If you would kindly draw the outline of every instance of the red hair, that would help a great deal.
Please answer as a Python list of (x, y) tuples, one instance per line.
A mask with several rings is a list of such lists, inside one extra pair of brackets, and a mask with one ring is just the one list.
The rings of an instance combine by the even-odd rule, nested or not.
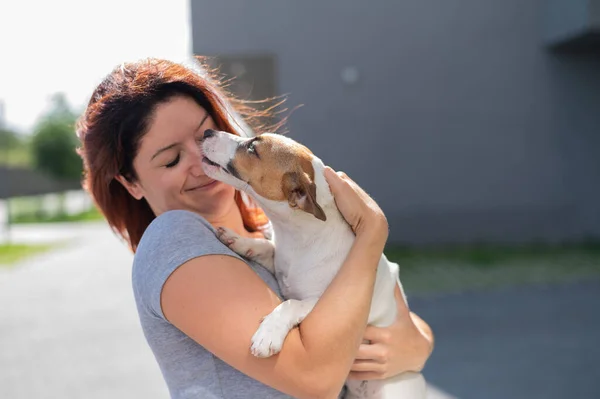
[[(275, 132), (285, 121), (269, 126), (264, 124), (273, 120), (273, 109), (281, 103), (261, 111), (250, 107), (226, 91), (215, 70), (209, 68), (198, 58), (203, 70), (199, 71), (167, 60), (149, 59), (133, 63), (126, 63), (114, 69), (98, 86), (93, 93), (86, 109), (77, 122), (77, 132), (81, 145), (78, 151), (83, 160), (84, 170), (83, 187), (88, 191), (113, 230), (128, 242), (131, 249), (135, 251), (144, 232), (155, 216), (146, 200), (135, 200), (115, 177), (121, 175), (132, 182), (138, 177), (132, 165), (142, 138), (147, 131), (156, 106), (180, 95), (189, 96), (208, 112), (219, 130), (240, 134), (243, 129), (230, 112), (235, 111), (249, 127), (256, 131), (268, 129)], [(269, 221), (261, 209), (243, 201), (241, 193), (236, 191), (235, 200), (241, 212), (245, 227), (251, 232), (257, 231)]]

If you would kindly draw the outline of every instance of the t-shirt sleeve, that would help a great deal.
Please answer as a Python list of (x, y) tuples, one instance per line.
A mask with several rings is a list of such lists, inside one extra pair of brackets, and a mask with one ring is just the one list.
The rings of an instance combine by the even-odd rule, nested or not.
[(241, 260), (244, 260), (232, 251), (217, 238), (211, 225), (199, 215), (188, 211), (177, 210), (166, 212), (157, 217), (147, 228), (139, 244), (134, 258), (132, 274), (132, 282), (135, 297), (138, 307), (146, 310), (161, 318), (165, 319), (161, 306), (161, 294), (163, 286), (168, 278), (179, 266), (196, 257), (207, 255), (226, 255), (233, 256)]

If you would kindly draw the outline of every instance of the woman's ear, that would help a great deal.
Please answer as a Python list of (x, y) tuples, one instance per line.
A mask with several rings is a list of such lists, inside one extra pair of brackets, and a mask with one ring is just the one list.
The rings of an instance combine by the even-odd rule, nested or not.
[(133, 197), (138, 200), (142, 199), (143, 197), (143, 193), (140, 185), (136, 182), (132, 182), (125, 178), (124, 176), (120, 175), (116, 175), (115, 178), (118, 182), (122, 184), (130, 194)]

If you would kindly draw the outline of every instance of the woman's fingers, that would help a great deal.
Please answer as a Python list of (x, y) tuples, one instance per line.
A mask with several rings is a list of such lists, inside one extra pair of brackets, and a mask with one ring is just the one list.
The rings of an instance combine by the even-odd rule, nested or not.
[(384, 214), (374, 200), (359, 186), (343, 172), (336, 173), (329, 167), (325, 167), (324, 175), (329, 185), (337, 206), (342, 215), (355, 232), (357, 234), (365, 229), (381, 233), (382, 238), (387, 239), (388, 227)]
[(349, 190), (353, 190), (353, 187), (350, 186), (351, 179), (343, 172), (336, 172), (330, 167), (326, 166), (325, 169), (324, 174), (327, 181), (334, 196), (334, 198), (345, 193), (349, 193)]
[(353, 229), (354, 231), (362, 218), (367, 216), (363, 215), (365, 206), (364, 202), (358, 193), (352, 185), (349, 178), (340, 172), (336, 173), (331, 168), (326, 167), (325, 172), (325, 176), (332, 192), (337, 206), (343, 216)]
[(363, 338), (363, 339), (372, 342), (370, 346), (374, 346), (379, 343), (388, 344), (392, 341), (391, 332), (389, 328), (383, 328), (375, 327), (371, 325), (367, 325)]
[(387, 348), (383, 345), (370, 343), (372, 344), (362, 344), (360, 345), (356, 356), (356, 360), (365, 361), (370, 361), (380, 363), (384, 363), (388, 361), (389, 355)]
[(384, 373), (386, 370), (385, 364), (369, 361), (355, 361), (351, 368), (351, 372), (367, 372)]

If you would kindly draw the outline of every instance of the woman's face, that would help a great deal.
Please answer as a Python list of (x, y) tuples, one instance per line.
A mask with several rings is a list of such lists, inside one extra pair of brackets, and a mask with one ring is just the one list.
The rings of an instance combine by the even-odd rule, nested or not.
[(234, 203), (234, 188), (206, 176), (202, 168), (202, 153), (200, 143), (206, 129), (216, 129), (215, 123), (204, 108), (200, 107), (194, 100), (186, 96), (177, 96), (166, 102), (158, 105), (151, 120), (148, 132), (143, 136), (138, 153), (132, 164), (139, 180), (131, 183), (119, 179), (136, 199), (145, 198), (156, 215), (171, 210), (180, 209), (194, 211), (208, 218), (221, 216), (230, 210)]

